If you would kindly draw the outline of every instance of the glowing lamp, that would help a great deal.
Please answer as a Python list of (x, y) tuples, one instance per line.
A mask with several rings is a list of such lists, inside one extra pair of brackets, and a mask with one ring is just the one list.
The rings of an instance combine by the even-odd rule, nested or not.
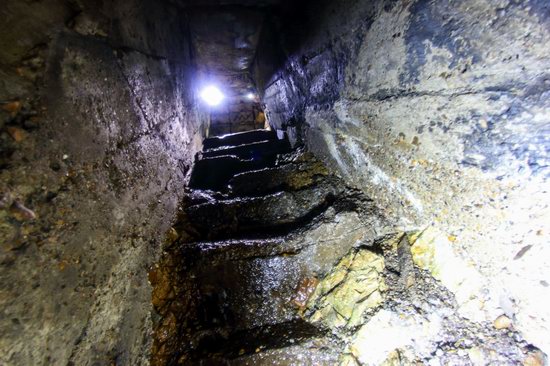
[(210, 86), (203, 88), (200, 94), (201, 98), (209, 105), (212, 106), (216, 106), (220, 104), (224, 98), (223, 94), (217, 87), (213, 86)]

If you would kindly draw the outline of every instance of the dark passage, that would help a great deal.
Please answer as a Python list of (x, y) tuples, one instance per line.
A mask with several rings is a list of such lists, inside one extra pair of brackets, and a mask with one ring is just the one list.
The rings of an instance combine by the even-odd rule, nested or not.
[(550, 4), (544, 0), (2, 0), (0, 14), (0, 366), (266, 365), (295, 366), (500, 365), (545, 366), (550, 352), (550, 188)]

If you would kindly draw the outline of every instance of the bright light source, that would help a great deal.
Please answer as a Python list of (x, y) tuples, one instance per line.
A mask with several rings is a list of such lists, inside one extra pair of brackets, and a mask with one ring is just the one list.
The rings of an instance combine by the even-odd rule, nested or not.
[(253, 93), (249, 93), (246, 95), (247, 99), (252, 100), (256, 97), (255, 96)]
[(213, 86), (208, 86), (202, 90), (200, 95), (203, 100), (209, 105), (211, 106), (215, 106), (219, 105), (224, 98), (224, 96), (222, 93), (217, 87)]

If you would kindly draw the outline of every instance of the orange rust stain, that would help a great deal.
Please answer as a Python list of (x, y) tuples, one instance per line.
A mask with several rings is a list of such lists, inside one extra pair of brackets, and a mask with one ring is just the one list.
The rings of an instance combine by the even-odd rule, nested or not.
[(302, 279), (299, 284), (297, 288), (296, 294), (292, 300), (292, 303), (296, 306), (301, 310), (304, 310), (306, 306), (309, 299), (315, 290), (320, 281), (314, 277), (307, 277)]
[(16, 115), (20, 110), (22, 106), (22, 103), (19, 101), (13, 101), (2, 104), (2, 108), (3, 110), (12, 114), (12, 115)]

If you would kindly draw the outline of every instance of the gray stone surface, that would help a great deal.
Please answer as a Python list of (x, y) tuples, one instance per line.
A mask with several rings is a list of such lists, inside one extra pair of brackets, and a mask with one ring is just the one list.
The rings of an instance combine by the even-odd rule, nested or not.
[[(367, 2), (350, 1), (317, 3), (298, 16), (295, 28), (287, 27), (285, 49), (289, 57), (280, 68), (263, 59), (261, 45), (258, 62), (269, 123), (296, 138), (302, 138), (305, 144), (351, 184), (363, 190), (383, 207), (397, 225), (404, 228), (421, 228), (432, 225), (452, 239), (454, 254), (473, 265), (480, 275), (482, 292), (477, 316), (492, 321), (503, 313), (513, 314), (514, 325), (528, 340), (548, 353), (550, 349), (547, 321), (550, 308), (541, 305), (540, 299), (550, 297), (548, 252), (549, 224), (548, 162), (550, 125), (548, 68), (550, 64), (550, 23), (548, 3), (536, 0), (518, 2), (477, 0), (455, 1), (434, 1), (416, 0)], [(273, 55), (264, 49), (267, 58)]]
[(194, 154), (200, 148), (207, 121), (196, 106), (190, 65), (187, 28), (173, 7), (160, 3), (141, 1), (111, 2), (99, 6), (93, 2), (52, 1), (39, 2), (8, 1), (2, 4), (0, 76), (1, 138), (0, 287), (0, 363), (4, 365), (147, 365), (151, 346), (151, 290), (147, 280), (147, 270), (160, 251), (160, 242), (175, 213)]

